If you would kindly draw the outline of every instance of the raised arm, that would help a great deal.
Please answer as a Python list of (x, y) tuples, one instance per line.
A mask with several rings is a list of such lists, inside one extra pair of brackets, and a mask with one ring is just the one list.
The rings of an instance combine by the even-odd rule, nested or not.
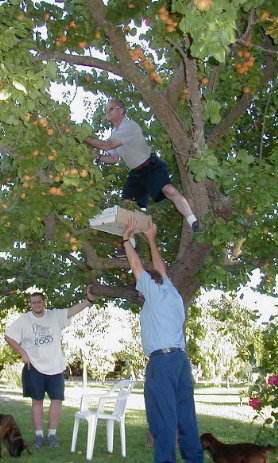
[(91, 305), (92, 304), (94, 299), (91, 289), (90, 285), (88, 288), (87, 286), (87, 299), (80, 303), (78, 303), (74, 305), (70, 308), (68, 310), (67, 318), (70, 318), (80, 312), (89, 305)]
[(133, 272), (136, 279), (137, 281), (140, 275), (144, 270), (141, 260), (139, 256), (129, 240), (129, 239), (133, 234), (135, 230), (137, 227), (137, 222), (134, 218), (130, 218), (132, 219), (129, 219), (128, 224), (125, 228), (123, 234), (123, 244), (125, 248), (125, 250), (130, 267)]
[(155, 271), (156, 269), (162, 276), (166, 276), (167, 274), (166, 270), (166, 266), (157, 247), (156, 241), (157, 227), (152, 221), (150, 218), (150, 225), (148, 230), (144, 232), (145, 236), (147, 237), (151, 252), (152, 260)]

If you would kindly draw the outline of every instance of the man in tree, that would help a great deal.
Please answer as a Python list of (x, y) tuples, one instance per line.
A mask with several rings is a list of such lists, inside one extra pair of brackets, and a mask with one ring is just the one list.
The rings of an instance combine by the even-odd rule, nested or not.
[(134, 200), (142, 208), (146, 208), (150, 195), (156, 203), (166, 198), (172, 201), (182, 216), (186, 218), (190, 227), (195, 231), (199, 229), (199, 223), (192, 211), (187, 201), (171, 183), (169, 177), (167, 165), (152, 152), (144, 137), (141, 129), (137, 123), (126, 118), (126, 112), (124, 104), (120, 100), (112, 99), (108, 101), (106, 109), (106, 118), (113, 126), (110, 138), (105, 141), (89, 137), (85, 138), (85, 142), (96, 149), (105, 151), (109, 154), (103, 155), (94, 152), (97, 162), (103, 162), (106, 164), (115, 164), (122, 158), (130, 170), (129, 176), (122, 193), (123, 200)]
[(204, 458), (198, 430), (195, 411), (191, 370), (188, 358), (185, 352), (185, 341), (183, 332), (185, 316), (182, 298), (167, 276), (165, 264), (161, 257), (156, 244), (156, 227), (151, 221), (149, 229), (145, 232), (150, 248), (154, 270), (145, 271), (140, 258), (129, 240), (137, 226), (136, 220), (131, 218), (123, 233), (123, 242), (129, 263), (136, 279), (136, 289), (145, 299), (140, 315), (142, 344), (145, 354), (150, 358), (146, 370), (146, 378), (144, 391), (147, 417), (149, 427), (154, 439), (154, 463), (175, 463), (176, 459), (175, 452), (176, 437), (178, 432), (179, 446), (183, 460), (189, 463), (202, 463)]
[(46, 441), (50, 447), (59, 447), (56, 437), (56, 431), (64, 398), (64, 373), (65, 365), (61, 347), (61, 331), (70, 324), (71, 318), (93, 302), (91, 291), (89, 286), (87, 292), (87, 299), (67, 309), (61, 309), (45, 310), (45, 295), (39, 291), (31, 294), (30, 299), (31, 311), (20, 316), (6, 331), (5, 338), (8, 343), (22, 358), (24, 365), (22, 374), (23, 396), (32, 398), (32, 418), (36, 436), (32, 447), (39, 449), (44, 444), (43, 431), (43, 403), (46, 391), (49, 397), (50, 403), (48, 418), (48, 435)]

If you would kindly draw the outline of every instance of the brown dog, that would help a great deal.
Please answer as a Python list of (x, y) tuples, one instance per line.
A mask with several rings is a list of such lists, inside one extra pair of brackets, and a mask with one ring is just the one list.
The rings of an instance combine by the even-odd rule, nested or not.
[(229, 444), (223, 443), (218, 440), (210, 433), (205, 433), (201, 435), (201, 439), (202, 445), (205, 450), (208, 450), (214, 462), (215, 463), (266, 463), (267, 459), (266, 453), (274, 450), (273, 446), (269, 445), (265, 447), (260, 446), (253, 443), (247, 443)]
[(11, 457), (19, 457), (25, 448), (30, 455), (31, 453), (29, 450), (27, 445), (22, 436), (19, 428), (14, 419), (12, 415), (4, 414), (0, 414), (0, 458), (1, 456), (1, 447), (2, 441), (7, 448), (9, 452)]

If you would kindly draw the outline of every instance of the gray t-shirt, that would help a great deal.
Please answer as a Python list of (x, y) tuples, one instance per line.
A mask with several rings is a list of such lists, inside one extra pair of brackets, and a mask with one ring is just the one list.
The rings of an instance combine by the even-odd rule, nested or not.
[(149, 158), (151, 153), (151, 149), (147, 143), (140, 127), (136, 122), (128, 119), (124, 118), (118, 128), (114, 127), (112, 130), (110, 138), (121, 142), (123, 144), (115, 149), (108, 151), (109, 154), (118, 156), (118, 157), (122, 158), (128, 167), (128, 168), (133, 169), (143, 163)]
[(71, 319), (67, 318), (68, 309), (55, 309), (51, 310), (46, 310), (43, 317), (37, 317), (33, 315), (31, 311), (20, 316), (7, 330), (5, 334), (21, 345), (28, 355), (33, 366), (40, 372), (48, 375), (52, 375), (60, 373), (65, 369), (64, 359), (61, 347), (61, 331), (70, 324)]

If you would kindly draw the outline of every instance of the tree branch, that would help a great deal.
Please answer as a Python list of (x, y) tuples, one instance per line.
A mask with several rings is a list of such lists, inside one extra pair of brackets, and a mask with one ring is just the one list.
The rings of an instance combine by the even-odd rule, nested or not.
[(96, 58), (87, 56), (81, 56), (73, 55), (66, 53), (54, 51), (41, 51), (36, 49), (37, 55), (33, 58), (40, 61), (47, 60), (52, 60), (60, 62), (64, 61), (65, 62), (72, 65), (79, 65), (96, 68), (97, 69), (104, 70), (120, 77), (122, 76), (123, 71), (120, 65)]

